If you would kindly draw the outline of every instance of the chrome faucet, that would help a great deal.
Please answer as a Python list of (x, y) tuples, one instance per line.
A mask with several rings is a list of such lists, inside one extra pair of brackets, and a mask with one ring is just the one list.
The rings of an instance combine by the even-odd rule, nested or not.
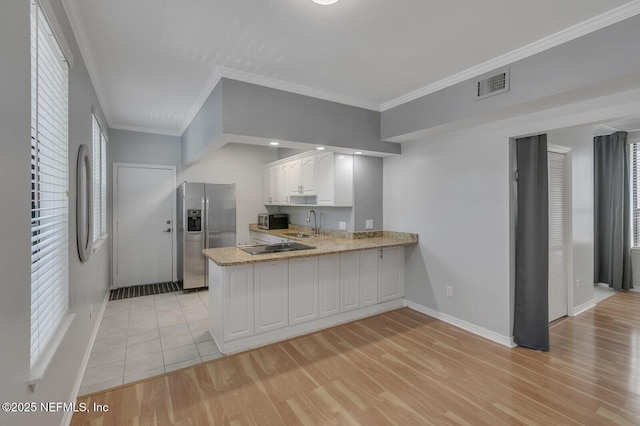
[(318, 234), (319, 232), (318, 228), (317, 227), (316, 212), (312, 209), (311, 209), (308, 214), (306, 221), (309, 222), (310, 222), (311, 213), (313, 213), (314, 219), (314, 228), (312, 229), (312, 233), (314, 234)]

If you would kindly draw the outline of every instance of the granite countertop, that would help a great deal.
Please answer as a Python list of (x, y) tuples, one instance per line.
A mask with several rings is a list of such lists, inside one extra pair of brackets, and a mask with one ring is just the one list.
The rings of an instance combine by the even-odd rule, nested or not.
[(418, 234), (403, 233), (386, 231), (379, 231), (355, 233), (349, 233), (341, 231), (323, 231), (322, 235), (317, 235), (306, 238), (298, 238), (285, 234), (293, 232), (301, 232), (309, 235), (308, 229), (292, 226), (288, 229), (280, 230), (268, 230), (258, 229), (256, 224), (251, 224), (249, 229), (253, 231), (275, 235), (308, 245), (316, 247), (312, 249), (287, 252), (252, 255), (236, 247), (228, 247), (207, 249), (203, 250), (204, 255), (220, 266), (231, 266), (324, 255), (377, 248), (418, 244)]

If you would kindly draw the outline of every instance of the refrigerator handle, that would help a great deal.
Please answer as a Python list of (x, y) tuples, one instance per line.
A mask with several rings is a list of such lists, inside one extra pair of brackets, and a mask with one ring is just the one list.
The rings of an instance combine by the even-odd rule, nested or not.
[(205, 198), (201, 196), (201, 248), (203, 251), (206, 247), (206, 242), (205, 242), (207, 234), (206, 229), (206, 219), (205, 202)]
[(209, 209), (210, 205), (209, 201), (209, 197), (205, 197), (205, 208), (204, 212), (205, 222), (204, 230), (205, 229), (204, 239), (204, 243), (205, 249), (210, 247), (209, 246)]

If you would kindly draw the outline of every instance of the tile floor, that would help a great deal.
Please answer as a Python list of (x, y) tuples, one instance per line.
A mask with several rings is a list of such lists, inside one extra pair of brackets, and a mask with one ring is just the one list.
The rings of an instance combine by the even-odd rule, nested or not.
[(168, 372), (221, 357), (219, 352), (208, 330), (208, 291), (189, 293), (179, 292), (108, 301), (81, 385), (79, 396)]
[(618, 292), (611, 288), (604, 286), (599, 285), (595, 285), (594, 288), (594, 303), (599, 303), (607, 298), (616, 294)]

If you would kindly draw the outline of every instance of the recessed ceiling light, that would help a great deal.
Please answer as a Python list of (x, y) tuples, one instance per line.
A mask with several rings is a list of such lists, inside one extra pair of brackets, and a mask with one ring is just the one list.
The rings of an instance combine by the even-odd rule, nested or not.
[(357, 155), (361, 155), (362, 153), (362, 151), (356, 151), (355, 154)]
[(326, 148), (322, 147), (318, 147), (315, 149), (319, 150), (323, 150)]
[(279, 142), (273, 141), (269, 143), (271, 144), (270, 145), (274, 146), (278, 146), (279, 144)]
[(322, 5), (330, 5), (337, 2), (339, 0), (312, 0), (316, 3)]

